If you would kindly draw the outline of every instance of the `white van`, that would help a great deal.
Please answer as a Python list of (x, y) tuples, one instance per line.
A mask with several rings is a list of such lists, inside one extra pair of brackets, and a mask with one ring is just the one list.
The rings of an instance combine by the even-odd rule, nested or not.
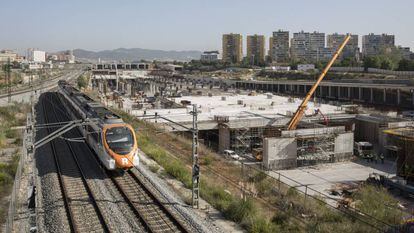
[(240, 156), (233, 151), (231, 150), (224, 150), (224, 156), (227, 158), (231, 158), (235, 160), (240, 160)]

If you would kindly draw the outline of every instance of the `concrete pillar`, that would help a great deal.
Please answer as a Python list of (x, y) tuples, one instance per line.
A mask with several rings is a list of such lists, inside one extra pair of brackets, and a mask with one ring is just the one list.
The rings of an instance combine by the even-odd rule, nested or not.
[(373, 103), (374, 102), (373, 95), (373, 88), (370, 88), (370, 103)]
[(360, 86), (358, 89), (358, 99), (361, 100), (362, 100), (362, 89)]
[(331, 96), (332, 91), (332, 87), (330, 86), (328, 86), (328, 98), (332, 97)]
[(276, 84), (277, 86), (277, 93), (280, 93), (280, 84)]
[(412, 100), (412, 105), (414, 105), (414, 90), (411, 90)]
[(339, 85), (337, 88), (337, 97), (338, 95), (337, 99), (341, 99), (341, 88)]
[(222, 153), (223, 153), (224, 150), (226, 150), (230, 149), (230, 130), (228, 127), (220, 126), (219, 127), (219, 152)]
[(351, 87), (348, 87), (347, 91), (348, 89), (348, 98), (350, 101), (351, 97)]
[(400, 89), (397, 89), (397, 105), (400, 105), (401, 101), (401, 96)]
[(384, 87), (383, 92), (383, 102), (386, 103), (386, 90)]

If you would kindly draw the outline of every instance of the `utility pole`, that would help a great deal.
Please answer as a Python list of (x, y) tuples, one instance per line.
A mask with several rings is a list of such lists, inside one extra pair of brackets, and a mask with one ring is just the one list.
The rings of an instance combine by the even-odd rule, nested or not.
[(192, 133), (193, 137), (192, 142), (192, 204), (193, 208), (199, 208), (199, 198), (200, 170), (198, 154), (198, 135), (197, 116), (198, 112), (196, 104), (193, 104), (193, 110), (191, 113), (193, 117), (193, 122)]
[(116, 91), (118, 92), (119, 79), (118, 72), (117, 64), (115, 61), (115, 65), (116, 79)]
[(11, 70), (10, 58), (8, 58), (8, 60), (6, 68), (6, 79), (7, 85), (8, 99), (8, 103), (12, 102), (11, 101), (11, 78), (10, 74)]

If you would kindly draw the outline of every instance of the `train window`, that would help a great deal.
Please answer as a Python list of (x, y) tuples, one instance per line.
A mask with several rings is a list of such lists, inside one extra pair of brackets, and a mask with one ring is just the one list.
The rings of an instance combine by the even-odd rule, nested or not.
[(134, 141), (133, 136), (131, 130), (127, 127), (115, 127), (107, 130), (105, 135), (107, 144), (111, 150), (118, 154), (125, 155), (129, 153), (132, 149), (134, 144)]

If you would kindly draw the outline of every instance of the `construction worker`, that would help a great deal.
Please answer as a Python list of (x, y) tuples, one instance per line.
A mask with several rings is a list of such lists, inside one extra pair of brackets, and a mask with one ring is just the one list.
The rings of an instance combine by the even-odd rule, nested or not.
[(384, 164), (384, 156), (381, 152), (380, 159), (382, 164)]

